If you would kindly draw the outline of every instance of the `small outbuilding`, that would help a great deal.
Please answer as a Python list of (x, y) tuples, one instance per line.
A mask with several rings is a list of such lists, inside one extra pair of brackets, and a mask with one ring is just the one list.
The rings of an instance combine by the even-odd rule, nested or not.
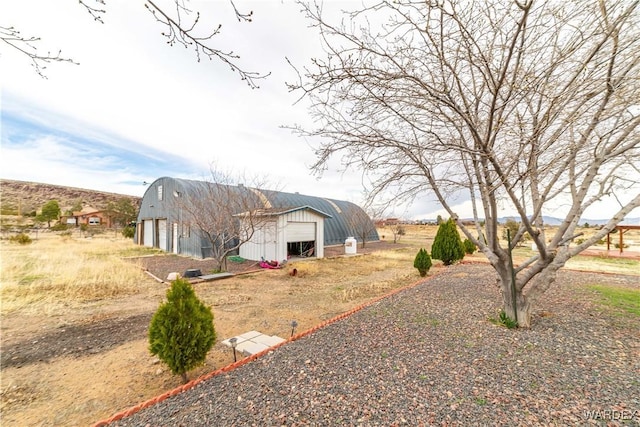
[[(246, 187), (242, 185), (232, 186), (207, 182), (167, 177), (161, 177), (149, 185), (141, 202), (134, 241), (141, 245), (158, 248), (165, 251), (197, 258), (207, 258), (212, 256), (211, 237), (201, 224), (196, 227), (198, 216), (212, 215), (204, 209), (206, 203), (230, 204), (228, 198), (240, 198), (251, 201), (250, 211), (245, 208), (232, 213), (234, 221), (246, 221), (250, 217), (260, 217), (252, 236), (241, 245), (238, 254), (245, 259), (282, 261), (291, 257), (324, 257), (324, 246), (341, 245), (351, 236), (366, 236), (367, 241), (379, 241), (375, 225), (363, 209), (351, 202), (312, 196)], [(202, 213), (197, 209), (193, 208), (202, 206)], [(221, 188), (225, 191), (215, 191)]]
[[(253, 260), (282, 260), (292, 257), (315, 257), (320, 258), (324, 257), (324, 221), (331, 216), (310, 206), (302, 206), (294, 208), (278, 208), (264, 209), (256, 213), (265, 219), (255, 231), (251, 239), (240, 247), (239, 254), (242, 258)], [(238, 216), (243, 218), (243, 213)]]

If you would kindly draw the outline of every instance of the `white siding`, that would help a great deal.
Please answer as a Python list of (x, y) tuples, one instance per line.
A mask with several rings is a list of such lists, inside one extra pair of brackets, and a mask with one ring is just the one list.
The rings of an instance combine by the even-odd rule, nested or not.
[(239, 253), (241, 257), (251, 260), (260, 260), (263, 258), (267, 260), (276, 260), (281, 261), (284, 259), (279, 256), (277, 248), (277, 225), (276, 221), (269, 221), (257, 229), (255, 231), (250, 241), (244, 243), (240, 248)]
[(296, 241), (315, 241), (315, 256), (321, 259), (324, 255), (324, 217), (308, 210), (300, 210), (281, 215), (258, 229), (251, 240), (242, 245), (239, 252), (241, 257), (251, 260), (258, 260), (262, 258), (281, 261), (287, 259), (287, 242)]

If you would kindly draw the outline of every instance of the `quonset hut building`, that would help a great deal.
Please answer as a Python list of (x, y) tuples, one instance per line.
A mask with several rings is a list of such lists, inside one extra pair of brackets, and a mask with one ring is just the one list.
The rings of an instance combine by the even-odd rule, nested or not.
[[(343, 245), (349, 237), (365, 235), (367, 241), (379, 240), (376, 228), (367, 214), (358, 206), (350, 202), (292, 193), (258, 189), (242, 186), (225, 186), (227, 193), (252, 200), (252, 204), (263, 220), (251, 239), (240, 247), (239, 256), (254, 260), (281, 260), (298, 255), (324, 257), (324, 246)], [(207, 182), (166, 177), (162, 177), (150, 184), (143, 197), (137, 219), (135, 242), (141, 245), (158, 248), (165, 251), (197, 258), (207, 258), (211, 256), (211, 242), (201, 230), (191, 224), (179, 202), (196, 198), (202, 202), (201, 194), (213, 194), (210, 187), (222, 185)], [(234, 220), (243, 221), (244, 212), (234, 212)], [(223, 200), (211, 200), (211, 203), (227, 203)]]

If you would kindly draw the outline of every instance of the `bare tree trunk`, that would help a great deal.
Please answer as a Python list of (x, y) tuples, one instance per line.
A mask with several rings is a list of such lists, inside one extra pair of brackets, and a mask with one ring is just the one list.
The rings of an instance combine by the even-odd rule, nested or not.
[(499, 276), (499, 282), (502, 293), (503, 301), (503, 308), (506, 315), (517, 323), (518, 327), (523, 328), (529, 328), (531, 325), (531, 321), (532, 301), (522, 291), (517, 289), (512, 283), (510, 272), (506, 277)]

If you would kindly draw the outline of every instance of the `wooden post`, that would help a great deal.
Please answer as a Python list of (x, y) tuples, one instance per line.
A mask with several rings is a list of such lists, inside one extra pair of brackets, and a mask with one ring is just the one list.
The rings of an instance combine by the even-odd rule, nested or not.
[(622, 228), (619, 228), (619, 246), (620, 252), (622, 255), (623, 251), (623, 232)]

